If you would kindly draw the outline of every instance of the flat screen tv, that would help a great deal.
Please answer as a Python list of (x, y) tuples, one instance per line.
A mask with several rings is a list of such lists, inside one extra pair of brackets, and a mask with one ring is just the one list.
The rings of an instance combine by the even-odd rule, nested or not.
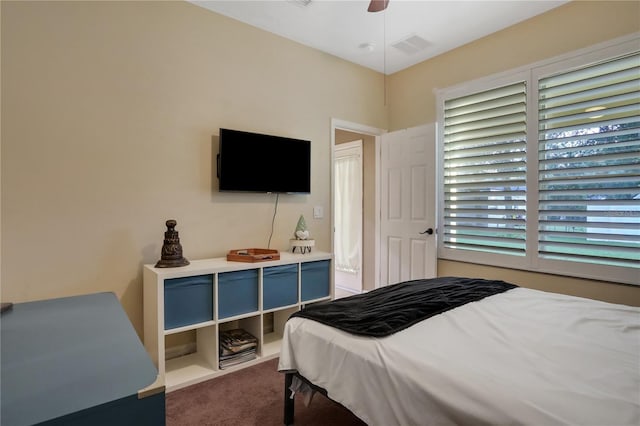
[(219, 135), (219, 153), (217, 159), (219, 186), (219, 191), (242, 192), (279, 193), (310, 193), (311, 141), (221, 128)]

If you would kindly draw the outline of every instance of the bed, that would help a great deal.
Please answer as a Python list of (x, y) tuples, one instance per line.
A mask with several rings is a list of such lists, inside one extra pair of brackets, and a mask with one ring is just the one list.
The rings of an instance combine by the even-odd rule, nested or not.
[[(291, 317), (285, 325), (278, 369), (285, 374), (285, 424), (293, 424), (292, 382), (295, 389), (305, 390), (305, 383), (346, 407), (370, 426), (529, 424), (534, 425), (570, 424), (575, 425), (640, 425), (640, 308), (507, 285), (507, 289), (458, 304), (452, 302), (439, 286), (449, 279), (471, 287), (486, 281), (450, 277), (395, 284), (405, 292), (416, 284), (423, 286), (435, 285), (436, 302), (427, 301), (437, 308), (421, 319), (412, 311), (404, 316), (408, 323), (382, 337), (367, 331), (363, 336), (346, 330), (344, 324), (397, 311), (396, 301), (407, 297), (390, 297), (395, 290), (388, 287), (348, 298), (311, 305)], [(392, 309), (376, 308), (378, 293), (384, 293), (384, 300), (393, 299)], [(368, 317), (360, 312), (368, 304), (379, 311)], [(305, 310), (320, 309), (319, 319), (306, 317)], [(337, 328), (328, 324), (345, 308), (348, 314), (337, 320)]]

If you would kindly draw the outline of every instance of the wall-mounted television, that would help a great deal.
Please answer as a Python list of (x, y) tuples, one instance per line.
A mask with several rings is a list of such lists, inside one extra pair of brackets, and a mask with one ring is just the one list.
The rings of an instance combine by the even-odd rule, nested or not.
[(280, 193), (310, 193), (311, 167), (311, 141), (221, 128), (219, 135), (219, 153), (217, 159), (217, 174), (219, 181), (219, 191), (243, 192)]

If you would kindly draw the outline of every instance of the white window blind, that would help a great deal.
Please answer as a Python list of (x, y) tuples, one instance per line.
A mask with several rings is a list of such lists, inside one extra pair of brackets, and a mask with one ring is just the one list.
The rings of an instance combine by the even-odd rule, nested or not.
[(640, 54), (634, 54), (579, 69), (561, 73), (539, 80), (538, 85), (539, 135), (538, 194), (539, 215), (538, 250), (540, 257), (628, 267), (640, 268)]
[(519, 82), (467, 96), (446, 100), (444, 104), (444, 172), (443, 176), (444, 190), (443, 245), (448, 248), (525, 256), (526, 240), (526, 82)]

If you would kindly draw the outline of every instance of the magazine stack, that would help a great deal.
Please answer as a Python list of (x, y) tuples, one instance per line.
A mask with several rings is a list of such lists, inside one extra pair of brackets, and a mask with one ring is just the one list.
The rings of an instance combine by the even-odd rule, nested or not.
[(255, 359), (258, 339), (243, 329), (233, 329), (231, 330), (221, 331), (219, 335), (219, 365), (220, 369), (228, 368), (241, 363)]

